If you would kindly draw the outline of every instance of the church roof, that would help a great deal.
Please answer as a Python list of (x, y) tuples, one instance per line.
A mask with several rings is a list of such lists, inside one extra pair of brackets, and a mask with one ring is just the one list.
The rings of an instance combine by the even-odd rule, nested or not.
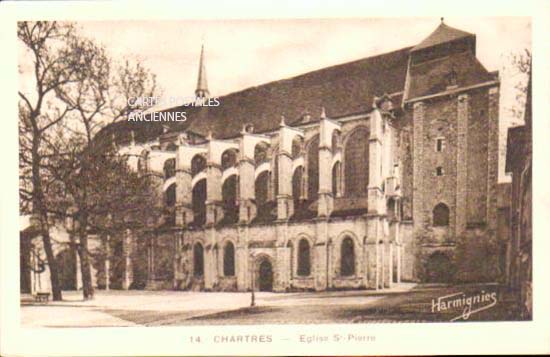
[(400, 101), (406, 75), (410, 46), (399, 50), (321, 69), (290, 78), (272, 82), (235, 92), (219, 97), (220, 106), (202, 107), (182, 106), (166, 109), (161, 112), (186, 112), (187, 120), (183, 122), (146, 122), (122, 121), (115, 123), (104, 129), (100, 136), (109, 141), (113, 133), (118, 143), (130, 142), (130, 131), (134, 131), (136, 143), (154, 139), (163, 133), (163, 125), (170, 127), (169, 132), (177, 132), (190, 131), (205, 136), (211, 131), (214, 138), (221, 139), (237, 137), (245, 124), (252, 124), (255, 133), (274, 131), (280, 126), (281, 114), (285, 116), (287, 125), (296, 125), (302, 123), (303, 114), (309, 112), (311, 121), (318, 121), (323, 106), (328, 117), (337, 117), (371, 110), (374, 96), (380, 96), (386, 93), (395, 94), (396, 103)]
[(215, 139), (237, 137), (245, 124), (252, 124), (256, 133), (272, 131), (279, 127), (281, 115), (285, 115), (287, 124), (294, 125), (302, 123), (303, 113), (309, 113), (312, 121), (317, 121), (324, 106), (328, 117), (336, 117), (370, 110), (374, 97), (403, 91), (407, 67), (409, 47), (400, 50), (322, 69), (287, 79), (277, 81), (231, 93), (219, 98), (220, 105), (216, 107), (190, 108), (176, 108), (172, 110), (186, 110), (191, 123), (175, 126), (172, 130), (181, 130), (185, 127), (191, 131), (204, 135), (211, 131)]
[(442, 22), (441, 23), (434, 32), (432, 32), (429, 36), (416, 46), (412, 48), (411, 52), (420, 50), (456, 40), (467, 37), (475, 36), (475, 35), (449, 26)]
[(427, 62), (411, 65), (410, 72), (410, 86), (407, 94), (405, 100), (431, 95), (445, 91), (449, 84), (448, 79), (452, 71), (456, 77), (456, 85), (459, 87), (466, 87), (485, 82), (495, 80), (495, 75), (487, 71), (485, 68), (473, 54), (469, 52), (464, 52), (451, 56), (443, 57)]
[[(186, 112), (187, 121), (183, 122), (130, 122), (124, 121), (113, 124), (101, 133), (103, 137), (115, 135), (118, 143), (130, 142), (130, 132), (134, 131), (136, 142), (142, 142), (155, 139), (164, 133), (166, 134), (189, 131), (206, 137), (210, 131), (215, 139), (237, 138), (245, 125), (252, 125), (256, 134), (278, 130), (281, 116), (285, 116), (287, 125), (295, 126), (319, 120), (321, 108), (325, 107), (328, 118), (334, 118), (371, 111), (374, 96), (380, 96), (386, 93), (391, 95), (396, 104), (401, 102), (403, 95), (407, 95), (406, 100), (439, 92), (446, 89), (448, 74), (455, 70), (459, 86), (466, 86), (488, 80), (494, 79), (479, 62), (472, 52), (412, 65), (409, 74), (409, 84), (405, 94), (405, 84), (410, 52), (449, 41), (469, 37), (475, 40), (475, 35), (453, 28), (441, 23), (435, 31), (417, 46), (403, 48), (399, 50), (374, 56), (313, 71), (290, 78), (255, 86), (219, 97), (220, 106), (202, 107), (180, 106), (163, 110), (161, 112)], [(204, 74), (202, 51), (198, 86)], [(169, 127), (167, 131), (163, 127)]]

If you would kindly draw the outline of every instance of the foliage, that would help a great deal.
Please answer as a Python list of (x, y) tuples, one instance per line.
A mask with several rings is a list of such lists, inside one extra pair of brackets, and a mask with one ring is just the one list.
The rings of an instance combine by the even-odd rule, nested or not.
[[(79, 237), (79, 250), (85, 298), (93, 298), (87, 240), (90, 233), (105, 235), (131, 228), (142, 229), (144, 225), (140, 218), (155, 212), (156, 192), (149, 178), (132, 171), (128, 165), (129, 156), (114, 147), (99, 146), (94, 140), (95, 135), (108, 124), (123, 118), (132, 110), (128, 103), (129, 97), (152, 96), (156, 93), (155, 77), (138, 62), (125, 61), (121, 63), (113, 60), (103, 47), (80, 35), (77, 27), (70, 23), (48, 22), (19, 22), (18, 36), (25, 50), (20, 72), (31, 77), (35, 88), (32, 92), (20, 91), (19, 115), (20, 153), (20, 205), (22, 214), (31, 214), (40, 219), (41, 230), (50, 268), (55, 300), (61, 299), (56, 265), (52, 252), (49, 231), (52, 224), (68, 224), (69, 232)], [(32, 64), (25, 70), (25, 60)]]

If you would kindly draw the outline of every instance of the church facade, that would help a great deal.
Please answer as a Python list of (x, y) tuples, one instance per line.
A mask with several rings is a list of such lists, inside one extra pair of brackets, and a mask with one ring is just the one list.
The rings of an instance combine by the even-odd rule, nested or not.
[[(156, 178), (164, 198), (165, 216), (163, 222), (144, 234), (136, 235), (129, 231), (125, 244), (127, 287), (221, 291), (286, 291), (346, 289), (384, 289), (402, 281), (452, 282), (492, 280), (496, 275), (492, 252), (496, 232), (496, 189), (497, 185), (499, 73), (487, 71), (476, 57), (476, 36), (443, 24), (418, 45), (300, 75), (222, 96), (217, 107), (177, 107), (166, 111), (187, 111), (188, 120), (167, 126), (156, 123), (120, 122), (104, 129), (101, 135), (114, 138), (123, 153), (130, 153), (130, 166)], [(202, 52), (196, 97), (209, 98), (204, 56)]]

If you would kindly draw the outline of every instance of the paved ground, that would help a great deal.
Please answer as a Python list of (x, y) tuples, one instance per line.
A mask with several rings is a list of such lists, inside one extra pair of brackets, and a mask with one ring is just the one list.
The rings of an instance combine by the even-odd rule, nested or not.
[[(300, 324), (323, 323), (371, 323), (404, 322), (427, 322), (448, 321), (462, 314), (464, 308), (433, 309), (438, 297), (456, 294), (460, 297), (476, 296), (485, 293), (495, 292), (499, 298), (496, 304), (469, 316), (468, 320), (481, 321), (507, 320), (514, 319), (515, 304), (499, 287), (494, 285), (475, 285), (451, 287), (408, 284), (402, 284), (392, 289), (381, 292), (372, 290), (323, 292), (317, 293), (276, 293), (256, 292), (256, 306), (250, 307), (250, 293), (213, 293), (166, 291), (97, 291), (94, 301), (83, 301), (79, 292), (64, 292), (64, 301), (41, 304), (33, 302), (30, 296), (22, 296), (21, 320), (23, 326), (42, 327), (134, 326), (187, 325), (250, 324), (296, 323)], [(476, 304), (473, 309), (488, 306), (489, 302)]]

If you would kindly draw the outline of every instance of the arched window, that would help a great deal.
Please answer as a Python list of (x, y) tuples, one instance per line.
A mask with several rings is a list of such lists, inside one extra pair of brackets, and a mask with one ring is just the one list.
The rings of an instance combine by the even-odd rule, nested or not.
[(255, 184), (255, 199), (258, 212), (265, 205), (268, 200), (269, 178), (269, 171), (266, 170), (260, 173), (256, 179)]
[(292, 192), (294, 203), (295, 209), (299, 205), (302, 194), (302, 186), (303, 168), (304, 167), (300, 166), (295, 169), (292, 179)]
[(200, 226), (204, 224), (206, 219), (206, 208), (205, 204), (206, 198), (206, 179), (203, 179), (197, 182), (193, 188), (192, 195), (192, 204), (194, 216), (194, 224)]
[(310, 247), (309, 242), (305, 239), (300, 239), (298, 247), (298, 269), (297, 274), (300, 276), (309, 276), (311, 270), (310, 251)]
[(395, 201), (393, 198), (389, 198), (387, 202), (386, 212), (388, 220), (389, 221), (391, 222), (396, 220), (397, 219), (396, 210), (396, 206)]
[(194, 246), (193, 251), (193, 275), (197, 277), (200, 277), (204, 275), (204, 259), (203, 248), (201, 244), (197, 242)]
[(433, 226), (448, 226), (449, 224), (449, 210), (448, 206), (443, 203), (439, 203), (434, 207), (433, 212)]
[(227, 242), (227, 243), (224, 248), (223, 265), (224, 272), (224, 276), (234, 276), (235, 274), (235, 251), (234, 246), (232, 242)]
[(194, 156), (191, 162), (191, 170), (192, 176), (194, 176), (199, 173), (203, 171), (206, 167), (206, 159), (201, 155), (199, 154)]
[(177, 184), (173, 183), (167, 189), (165, 193), (165, 203), (167, 207), (172, 207), (175, 205), (176, 201), (176, 185)]
[(268, 160), (268, 152), (269, 146), (267, 143), (263, 142), (259, 142), (255, 147), (254, 152), (254, 160), (256, 165), (258, 165)]
[(368, 143), (369, 133), (366, 128), (359, 128), (354, 131), (347, 140), (344, 154), (345, 176), (345, 186), (346, 196), (363, 196), (367, 194), (368, 181), (369, 177), (369, 165), (368, 167), (369, 150)]
[(456, 272), (456, 268), (451, 260), (448, 255), (440, 251), (436, 251), (427, 259), (425, 264), (424, 271), (425, 271), (424, 276), (422, 280), (429, 283), (447, 283), (453, 282)]
[(237, 175), (232, 175), (223, 182), (222, 188), (222, 199), (224, 207), (225, 219), (228, 223), (235, 223), (238, 219), (237, 196), (238, 179)]
[(296, 135), (293, 139), (292, 143), (291, 154), (292, 158), (294, 159), (298, 157), (302, 154), (303, 140), (301, 136)]
[(353, 241), (350, 237), (346, 237), (341, 244), (341, 251), (340, 272), (342, 276), (351, 276), (355, 274), (355, 260), (354, 245)]
[(230, 149), (225, 151), (222, 155), (221, 160), (222, 169), (225, 170), (232, 167), (236, 166), (237, 162), (237, 154), (236, 150), (232, 149)]
[(307, 192), (308, 196), (308, 200), (313, 201), (317, 199), (319, 187), (319, 137), (318, 135), (310, 141), (308, 145), (307, 154), (307, 160), (308, 190)]
[(164, 178), (167, 179), (171, 178), (171, 177), (175, 176), (176, 170), (176, 159), (174, 158), (170, 158), (165, 161), (163, 169), (164, 173)]
[(340, 190), (341, 184), (341, 164), (340, 162), (336, 162), (333, 166), (332, 173), (332, 191), (333, 197), (338, 197), (340, 196), (341, 188)]
[(292, 241), (289, 240), (287, 244), (287, 248), (289, 249), (290, 263), (290, 274), (291, 278), (293, 277), (294, 273), (294, 252), (293, 245)]

